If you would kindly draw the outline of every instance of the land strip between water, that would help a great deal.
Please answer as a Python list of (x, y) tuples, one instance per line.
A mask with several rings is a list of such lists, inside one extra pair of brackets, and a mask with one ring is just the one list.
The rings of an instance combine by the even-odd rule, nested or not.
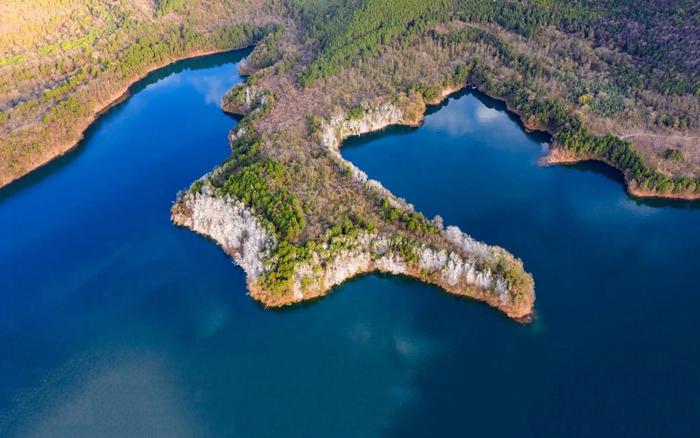
[[(29, 93), (13, 88), (2, 103), (2, 175), (8, 180), (26, 172), (37, 157), (49, 157), (75, 143), (96, 112), (126, 88), (127, 84), (153, 66), (193, 53), (257, 44), (240, 68), (247, 81), (233, 88), (222, 101), (225, 110), (245, 116), (229, 136), (232, 156), (178, 195), (171, 214), (174, 221), (216, 241), (247, 271), (250, 294), (270, 307), (320, 297), (335, 285), (361, 272), (382, 271), (409, 275), (437, 285), (450, 292), (483, 300), (514, 318), (528, 317), (534, 309), (534, 282), (521, 261), (503, 249), (478, 242), (437, 216), (429, 219), (343, 158), (340, 151), (343, 139), (395, 124), (420, 125), (427, 106), (468, 85), (505, 102), (508, 109), (519, 115), (525, 129), (551, 132), (550, 161), (601, 160), (621, 170), (630, 194), (696, 200), (700, 194), (700, 153), (693, 141), (699, 131), (700, 93), (696, 92), (697, 69), (663, 51), (666, 62), (660, 64), (656, 56), (631, 51), (604, 32), (630, 15), (598, 2), (554, 2), (549, 6), (527, 2), (358, 0), (354, 2), (305, 0), (266, 0), (231, 3), (219, 0), (203, 13), (198, 2), (155, 3), (134, 13), (128, 1), (114, 34), (120, 44), (109, 44), (110, 38), (89, 40), (117, 58), (100, 60), (96, 69), (81, 68), (67, 79), (38, 85), (25, 80)], [(0, 62), (12, 75), (27, 75), (23, 60), (15, 55)], [(662, 43), (692, 54), (693, 46), (664, 39)], [(60, 46), (79, 61), (84, 54), (74, 44)], [(60, 62), (48, 69), (59, 79), (65, 67)], [(668, 23), (642, 16), (649, 26), (663, 27)], [(104, 28), (114, 32), (114, 22)]]

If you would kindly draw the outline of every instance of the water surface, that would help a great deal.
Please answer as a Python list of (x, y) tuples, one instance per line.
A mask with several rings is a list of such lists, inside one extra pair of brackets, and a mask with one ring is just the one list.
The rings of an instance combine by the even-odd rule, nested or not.
[(237, 122), (219, 111), (220, 96), (237, 81), (238, 52), (182, 62), (153, 74), (133, 88), (134, 96), (99, 119), (79, 149), (0, 191), (0, 435), (19, 436), (398, 436), (488, 436), (695, 435), (700, 429), (700, 354), (697, 281), (700, 211), (682, 203), (641, 203), (626, 197), (615, 175), (600, 166), (537, 168), (546, 138), (528, 135), (495, 103), (474, 94), (457, 94), (444, 108), (434, 108), (421, 129), (396, 128), (348, 142), (344, 155), (429, 216), (437, 214), (480, 239), (506, 247), (524, 260), (537, 283), (537, 321), (528, 326), (516, 324), (484, 305), (444, 294), (434, 287), (397, 277), (369, 276), (350, 281), (323, 300), (278, 311), (265, 311), (245, 295), (244, 274), (212, 243), (169, 223), (169, 210), (175, 193), (228, 156), (226, 133)]

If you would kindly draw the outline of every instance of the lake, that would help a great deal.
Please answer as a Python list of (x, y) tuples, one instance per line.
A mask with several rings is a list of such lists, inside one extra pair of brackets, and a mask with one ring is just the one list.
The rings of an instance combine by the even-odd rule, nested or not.
[(700, 432), (700, 288), (695, 277), (700, 271), (700, 209), (693, 203), (633, 200), (625, 194), (617, 173), (599, 164), (541, 168), (536, 163), (546, 149), (547, 136), (526, 134), (503, 106), (473, 91), (454, 94), (443, 106), (431, 108), (421, 129), (395, 128), (346, 141), (343, 155), (428, 216), (438, 215), (480, 240), (503, 246), (522, 259), (536, 281), (536, 318), (532, 325), (518, 325), (487, 305), (441, 293), (440, 289), (403, 278), (373, 275), (351, 280), (322, 300), (274, 311), (265, 310), (246, 295), (244, 274), (215, 244), (169, 222), (169, 212), (176, 193), (229, 156), (226, 134), (237, 122), (219, 109), (221, 96), (239, 80), (236, 67), (245, 50), (179, 62), (153, 73), (132, 88), (133, 96), (98, 119), (77, 149), (0, 191), (0, 436), (387, 436), (690, 436)]

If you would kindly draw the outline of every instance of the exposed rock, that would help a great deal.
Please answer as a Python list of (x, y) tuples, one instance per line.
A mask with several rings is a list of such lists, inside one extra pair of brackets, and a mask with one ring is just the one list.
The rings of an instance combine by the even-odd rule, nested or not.
[(236, 263), (244, 269), (248, 276), (248, 281), (255, 281), (262, 275), (265, 269), (265, 262), (276, 242), (274, 238), (260, 223), (254, 214), (239, 201), (231, 198), (225, 198), (214, 196), (210, 185), (206, 181), (199, 192), (189, 191), (181, 195), (172, 209), (172, 219), (175, 224), (186, 227), (215, 241), (229, 254), (233, 257)]
[[(401, 233), (386, 230), (364, 231), (351, 237), (344, 235), (332, 237), (341, 241), (318, 242), (309, 253), (292, 267), (289, 284), (284, 291), (266, 291), (262, 278), (268, 273), (274, 273), (277, 258), (274, 254), (278, 244), (257, 216), (236, 199), (216, 197), (208, 181), (210, 177), (213, 181), (222, 170), (218, 168), (199, 182), (200, 190), (191, 190), (179, 198), (173, 209), (173, 221), (211, 238), (224, 248), (246, 272), (251, 296), (267, 306), (281, 306), (322, 296), (335, 286), (356, 275), (375, 271), (410, 276), (439, 286), (451, 293), (484, 301), (514, 318), (527, 318), (532, 312), (535, 298), (532, 277), (525, 272), (520, 261), (501, 248), (489, 246), (473, 239), (453, 225), (442, 230), (442, 220), (436, 219), (437, 228), (430, 245), (409, 239)], [(360, 115), (336, 114), (320, 127), (319, 140), (343, 172), (349, 171), (354, 181), (376, 197), (386, 200), (390, 206), (404, 212), (413, 212), (413, 206), (395, 196), (377, 181), (368, 179), (366, 174), (340, 155), (340, 145), (345, 138), (382, 129), (387, 126), (401, 123), (414, 124), (414, 117), (406, 121), (402, 110), (396, 105), (384, 102), (363, 110)], [(233, 90), (224, 99), (227, 111), (250, 114), (266, 106), (266, 93), (244, 85)], [(245, 126), (241, 124), (229, 134), (231, 141), (246, 135)]]
[[(434, 249), (421, 244), (413, 250), (418, 259), (417, 264), (408, 260), (399, 252), (392, 249), (391, 241), (393, 237), (374, 233), (364, 233), (351, 244), (351, 248), (335, 253), (326, 253), (322, 250), (315, 253), (310, 261), (299, 266), (294, 276), (292, 301), (296, 302), (324, 295), (330, 289), (359, 274), (373, 272), (379, 272), (411, 276), (439, 286), (451, 293), (475, 298), (486, 302), (515, 318), (525, 318), (531, 313), (535, 295), (524, 298), (513, 290), (514, 285), (510, 285), (504, 275), (480, 264), (468, 254), (462, 255), (442, 249)], [(277, 304), (275, 298), (262, 293), (258, 298), (273, 305)], [(491, 247), (482, 244), (485, 250)]]
[(230, 90), (222, 99), (221, 105), (223, 110), (232, 114), (245, 116), (251, 114), (254, 110), (259, 108), (266, 103), (267, 95), (263, 89), (245, 84), (239, 84)]
[(388, 126), (401, 123), (404, 118), (403, 111), (398, 107), (390, 103), (383, 103), (376, 107), (365, 110), (361, 117), (354, 119), (349, 117), (345, 114), (340, 114), (332, 117), (330, 121), (322, 129), (321, 143), (330, 150), (339, 150), (340, 142), (347, 137), (355, 136), (383, 129)]

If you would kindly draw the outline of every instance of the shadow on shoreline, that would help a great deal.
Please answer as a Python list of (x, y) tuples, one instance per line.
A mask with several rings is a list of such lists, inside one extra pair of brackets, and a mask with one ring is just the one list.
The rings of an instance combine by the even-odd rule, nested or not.
[[(620, 170), (600, 161), (594, 160), (587, 160), (571, 164), (557, 165), (557, 167), (565, 167), (572, 170), (600, 175), (622, 186), (628, 198), (640, 205), (656, 208), (688, 209), (692, 210), (700, 209), (700, 202), (688, 200), (663, 198), (640, 197), (632, 195), (626, 190), (626, 183)], [(451, 101), (470, 95), (474, 96), (485, 107), (505, 113), (509, 119), (517, 124), (527, 137), (538, 143), (550, 143), (552, 135), (545, 131), (531, 131), (525, 127), (519, 115), (509, 110), (503, 101), (490, 97), (477, 89), (467, 86), (447, 96), (438, 104), (427, 106), (425, 114), (426, 117), (437, 113), (448, 105)], [(386, 128), (357, 136), (351, 136), (343, 141), (341, 149), (352, 149), (362, 147), (387, 136), (401, 136), (410, 134), (421, 128), (421, 126), (416, 127), (404, 125), (391, 125)]]
[[(87, 149), (86, 147), (102, 124), (116, 115), (132, 97), (152, 85), (172, 75), (188, 70), (194, 71), (219, 67), (229, 64), (238, 62), (250, 53), (251, 48), (240, 49), (184, 59), (155, 70), (149, 73), (143, 78), (130, 86), (124, 96), (99, 114), (95, 121), (84, 131), (82, 139), (69, 150), (63, 154), (57, 156), (43, 165), (34, 169), (23, 176), (0, 189), (0, 203), (29, 187), (56, 173), (65, 169)], [(234, 121), (240, 120), (234, 117)]]

